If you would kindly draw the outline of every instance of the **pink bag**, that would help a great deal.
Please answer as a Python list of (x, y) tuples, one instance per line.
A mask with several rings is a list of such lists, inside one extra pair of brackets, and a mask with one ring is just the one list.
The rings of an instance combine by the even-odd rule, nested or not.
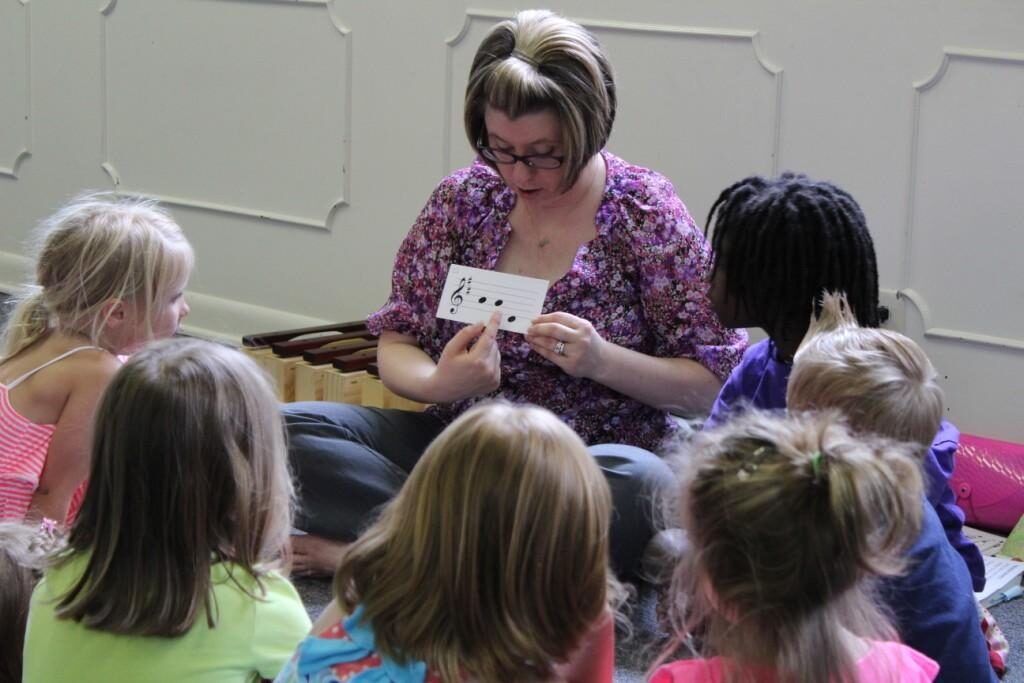
[(966, 524), (1007, 534), (1024, 514), (1024, 445), (965, 434), (961, 434), (960, 444), (956, 453), (955, 468), (950, 485), (956, 496), (956, 502), (966, 514)]

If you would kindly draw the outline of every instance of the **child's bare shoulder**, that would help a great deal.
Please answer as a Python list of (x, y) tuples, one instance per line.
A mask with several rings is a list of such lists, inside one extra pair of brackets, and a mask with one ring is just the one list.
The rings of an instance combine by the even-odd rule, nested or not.
[(103, 392), (114, 376), (121, 364), (117, 358), (104, 350), (88, 349), (76, 353), (55, 366), (56, 372), (50, 377), (50, 381), (55, 390), (64, 390), (64, 399), (59, 412), (60, 421), (70, 420), (74, 422), (84, 419), (90, 420)]
[(0, 377), (0, 381), (10, 382), (19, 377), (24, 377), (23, 382), (9, 393), (11, 403), (19, 413), (36, 424), (53, 424), (58, 422), (66, 407), (73, 402), (95, 402), (95, 396), (104, 389), (120, 365), (116, 357), (102, 349), (82, 349), (53, 363), (65, 350), (56, 344), (45, 343), (38, 348), (29, 349), (20, 357), (13, 358)]
[(72, 390), (94, 388), (98, 384), (105, 386), (121, 366), (120, 360), (114, 355), (103, 349), (96, 348), (92, 349), (84, 349), (68, 357), (54, 368), (65, 376)]
[(121, 364), (117, 357), (100, 348), (87, 348), (78, 351), (41, 371), (34, 388), (41, 393), (50, 394), (52, 399), (57, 394), (63, 394), (67, 401), (76, 395), (100, 392), (112, 378)]

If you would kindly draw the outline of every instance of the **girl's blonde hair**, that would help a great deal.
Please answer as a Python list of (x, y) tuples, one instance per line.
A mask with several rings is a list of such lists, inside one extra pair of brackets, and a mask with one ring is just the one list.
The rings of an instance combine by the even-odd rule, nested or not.
[(202, 613), (211, 626), (217, 621), (211, 599), (211, 565), (230, 562), (229, 572), (249, 574), (257, 583), (283, 550), (290, 532), (293, 495), (279, 407), (268, 379), (252, 361), (232, 348), (192, 339), (173, 339), (155, 343), (133, 355), (109, 384), (97, 414), (89, 486), (61, 563), (82, 555), (87, 563), (83, 574), (58, 604), (57, 615), (103, 631), (139, 635), (174, 636), (187, 632)]
[(902, 334), (889, 330), (861, 327), (848, 306), (845, 296), (829, 292), (824, 295), (820, 314), (812, 318), (808, 332), (796, 354), (787, 389), (787, 405), (798, 410), (833, 408), (842, 411), (853, 428), (924, 446), (930, 445), (940, 425), (943, 407), (943, 393), (937, 382), (937, 373), (927, 356), (915, 342)]
[(152, 331), (151, 321), (174, 294), (171, 289), (187, 278), (193, 263), (192, 249), (174, 219), (153, 200), (102, 193), (86, 193), (78, 196), (42, 223), (36, 233), (35, 280), (18, 296), (0, 345), (0, 358), (7, 359), (27, 348), (54, 329), (69, 334), (86, 336), (94, 345), (102, 346), (104, 329), (110, 314), (109, 302), (117, 300), (136, 306), (149, 337)]
[(542, 408), (490, 403), (465, 412), (432, 443), (395, 499), (386, 507), (380, 519), (349, 548), (336, 574), (333, 586), (338, 600), (349, 613), (362, 604), (379, 652), (398, 661), (425, 660), (448, 683), (462, 680), (467, 675), (484, 683), (521, 680), (525, 675), (547, 680), (555, 663), (566, 659), (609, 606), (611, 576), (608, 569), (608, 536), (612, 501), (607, 483), (579, 437), (555, 416)]
[(470, 72), (465, 96), (464, 123), (469, 142), (474, 147), (488, 144), (484, 116), (487, 106), (500, 110), (511, 118), (548, 109), (554, 112), (560, 124), (564, 159), (563, 187), (570, 188), (591, 158), (603, 149), (611, 133), (617, 106), (616, 90), (611, 66), (595, 37), (580, 25), (547, 10), (526, 10), (496, 25), (483, 40), (476, 53)]
[(693, 547), (673, 578), (671, 611), (676, 634), (662, 660), (697, 633), (702, 640), (701, 656), (726, 656), (728, 681), (754, 681), (756, 670), (772, 670), (781, 683), (855, 682), (855, 654), (850, 651), (844, 630), (861, 637), (893, 640), (897, 636), (865, 578), (899, 574), (904, 568), (904, 555), (919, 533), (922, 511), (922, 483), (918, 460), (909, 446), (875, 437), (853, 437), (837, 413), (800, 414), (785, 418), (753, 411), (694, 439), (682, 485), (682, 523)]

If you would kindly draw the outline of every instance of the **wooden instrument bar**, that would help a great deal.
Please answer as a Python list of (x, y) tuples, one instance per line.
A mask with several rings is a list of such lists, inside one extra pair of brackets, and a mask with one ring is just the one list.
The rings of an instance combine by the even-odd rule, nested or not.
[(385, 408), (422, 411), (427, 405), (398, 396), (385, 387), (377, 370), (377, 339), (369, 332), (364, 321), (350, 321), (330, 325), (245, 335), (242, 339), (242, 347), (271, 377), (280, 400), (284, 402), (323, 400)]

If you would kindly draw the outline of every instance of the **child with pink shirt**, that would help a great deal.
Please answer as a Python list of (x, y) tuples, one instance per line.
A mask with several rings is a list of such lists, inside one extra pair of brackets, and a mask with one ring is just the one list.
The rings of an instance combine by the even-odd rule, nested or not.
[(18, 521), (45, 518), (70, 525), (81, 501), (88, 471), (91, 424), (100, 395), (121, 364), (118, 356), (131, 353), (147, 341), (172, 336), (189, 310), (183, 294), (193, 263), (193, 250), (173, 219), (153, 201), (101, 193), (79, 195), (40, 226), (34, 279), (18, 297), (0, 343), (0, 519)]
[[(905, 552), (917, 535), (922, 515), (920, 458), (912, 447), (875, 437), (853, 436), (836, 412), (779, 417), (752, 411), (696, 438), (683, 482), (679, 516), (693, 548), (676, 570), (669, 597), (674, 635), (651, 678), (652, 683), (920, 683), (933, 681), (939, 669), (934, 661), (901, 643), (872, 591), (871, 577), (896, 575), (904, 569)], [(697, 658), (664, 664), (683, 647)]]

